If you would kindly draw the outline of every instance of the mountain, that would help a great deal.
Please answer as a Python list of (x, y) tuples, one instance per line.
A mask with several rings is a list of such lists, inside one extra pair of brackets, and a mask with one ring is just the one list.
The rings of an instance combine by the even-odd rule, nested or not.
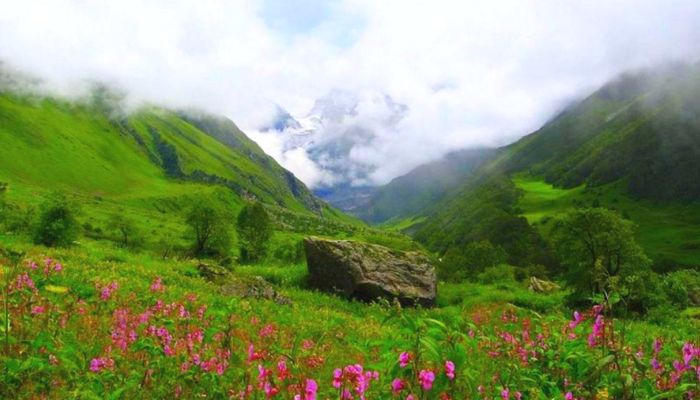
[(435, 203), (441, 199), (452, 190), (456, 188), (495, 153), (495, 149), (483, 148), (477, 148), (450, 152), (441, 159), (422, 165), (382, 186), (367, 191), (366, 199), (360, 206), (348, 211), (357, 216), (369, 222), (379, 223), (411, 217)]
[(147, 106), (127, 113), (122, 110), (116, 94), (99, 87), (92, 91), (91, 97), (80, 100), (71, 100), (0, 88), (0, 181), (9, 183), (11, 187), (35, 188), (40, 191), (66, 191), (77, 195), (133, 201), (151, 198), (176, 198), (198, 192), (207, 193), (219, 188), (233, 194), (232, 201), (241, 204), (246, 199), (257, 199), (267, 204), (305, 214), (342, 219), (346, 218), (315, 197), (304, 184), (265, 153), (230, 120), (198, 111), (179, 111), (153, 106)]
[[(638, 225), (638, 241), (660, 269), (675, 265), (700, 266), (700, 112), (700, 65), (669, 65), (660, 68), (626, 74), (605, 85), (586, 98), (564, 110), (535, 132), (508, 146), (496, 150), (492, 157), (440, 200), (413, 215), (415, 223), (410, 229), (418, 240), (439, 253), (461, 248), (473, 241), (488, 240), (508, 251), (510, 261), (522, 265), (549, 262), (546, 239), (557, 217), (574, 207), (599, 206), (615, 209)], [(405, 207), (400, 196), (395, 196), (395, 207)]]
[(295, 118), (280, 106), (272, 122), (262, 126), (261, 131), (277, 133), (282, 140), (284, 152), (299, 149), (303, 149), (311, 161), (329, 178), (317, 185), (315, 193), (337, 207), (348, 210), (361, 206), (364, 198), (368, 195), (367, 188), (373, 185), (371, 176), (377, 167), (373, 161), (358, 157), (358, 153), (374, 148), (387, 135), (397, 134), (396, 125), (410, 112), (406, 105), (395, 102), (389, 95), (379, 92), (356, 93), (345, 90), (335, 89), (315, 100), (314, 105), (304, 117)]

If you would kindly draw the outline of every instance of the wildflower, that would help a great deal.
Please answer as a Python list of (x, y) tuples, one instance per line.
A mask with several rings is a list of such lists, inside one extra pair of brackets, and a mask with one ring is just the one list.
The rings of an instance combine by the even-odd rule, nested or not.
[(305, 390), (305, 396), (304, 400), (316, 400), (317, 390), (318, 390), (318, 386), (315, 380), (311, 379), (307, 379), (306, 381)]
[(595, 346), (599, 343), (597, 339), (603, 336), (604, 322), (603, 316), (599, 314), (597, 316), (593, 326), (591, 334), (588, 337), (588, 344), (591, 348)]
[(36, 306), (31, 309), (31, 314), (36, 315), (43, 314), (45, 311), (45, 307), (43, 306)]
[(661, 367), (657, 359), (655, 358), (654, 357), (651, 361), (651, 365), (654, 370), (657, 371), (661, 369)]
[(519, 391), (518, 390), (515, 394), (515, 396), (516, 400), (521, 400), (522, 398), (522, 393)]
[(406, 398), (406, 400), (416, 400), (416, 398), (413, 394), (409, 394)]
[(412, 358), (411, 354), (407, 352), (402, 352), (399, 356), (399, 363), (401, 368), (405, 368), (410, 362)]
[(341, 387), (342, 383), (342, 377), (343, 373), (341, 369), (339, 368), (338, 368), (334, 370), (333, 375), (333, 384), (332, 382), (333, 387), (337, 389)]
[(265, 394), (268, 399), (272, 397), (273, 397), (279, 393), (279, 389), (275, 387), (269, 382), (265, 382), (264, 387), (263, 385), (263, 390)]
[(501, 396), (503, 400), (509, 400), (510, 398), (510, 392), (508, 388), (504, 388), (501, 393)]
[(284, 380), (290, 377), (290, 374), (287, 366), (285, 361), (283, 360), (282, 360), (278, 362), (277, 367), (278, 373), (278, 377), (280, 380)]
[(573, 320), (569, 322), (569, 328), (573, 329), (577, 327), (582, 320), (582, 318), (579, 312), (577, 311), (575, 311), (573, 315)]
[(91, 372), (95, 372), (96, 373), (101, 371), (106, 368), (110, 368), (114, 365), (114, 361), (110, 358), (101, 357), (99, 358), (95, 358), (90, 361), (90, 366), (89, 368)]
[(574, 396), (573, 396), (572, 392), (567, 392), (564, 397), (565, 399), (566, 400), (574, 400)]
[(150, 287), (151, 292), (162, 292), (166, 289), (165, 288), (160, 277), (156, 277), (152, 283)]
[(110, 299), (113, 293), (117, 290), (119, 286), (117, 282), (114, 281), (101, 288), (100, 300), (106, 301)]
[(455, 365), (451, 360), (450, 362), (449, 360), (445, 362), (445, 375), (449, 378), (447, 379), (453, 380), (455, 377)]
[(396, 393), (400, 393), (404, 388), (404, 383), (401, 379), (397, 378), (393, 380), (391, 384), (392, 392)]
[(435, 379), (435, 373), (430, 370), (421, 370), (419, 374), (419, 379), (421, 386), (423, 390), (428, 391), (432, 389), (432, 386)]

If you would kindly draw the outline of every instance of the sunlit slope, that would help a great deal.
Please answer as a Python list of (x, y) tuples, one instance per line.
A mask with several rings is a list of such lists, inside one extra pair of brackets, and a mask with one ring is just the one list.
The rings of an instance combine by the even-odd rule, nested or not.
[(126, 115), (114, 115), (86, 102), (73, 102), (52, 98), (0, 93), (0, 180), (15, 184), (27, 185), (43, 190), (59, 190), (73, 193), (121, 198), (178, 195), (191, 184), (215, 185), (226, 188), (242, 199), (257, 199), (269, 204), (301, 212), (338, 216), (338, 214), (316, 199), (303, 184), (266, 154), (227, 119), (199, 113), (188, 114), (151, 107)]

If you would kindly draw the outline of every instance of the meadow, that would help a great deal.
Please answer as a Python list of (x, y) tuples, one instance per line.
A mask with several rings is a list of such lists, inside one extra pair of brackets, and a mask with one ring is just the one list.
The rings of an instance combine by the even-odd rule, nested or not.
[(511, 282), (488, 285), (474, 283), (442, 284), (437, 307), (432, 309), (405, 309), (390, 303), (364, 304), (309, 290), (305, 285), (305, 264), (234, 266), (235, 276), (263, 276), (292, 302), (282, 305), (270, 300), (224, 296), (216, 285), (199, 277), (194, 260), (163, 259), (154, 253), (123, 250), (104, 241), (86, 240), (70, 249), (52, 249), (27, 244), (15, 237), (2, 237), (3, 259), (3, 397), (8, 398), (229, 398), (344, 399), (363, 398), (448, 399), (483, 398), (516, 399), (693, 398), (700, 388), (700, 350), (697, 346), (698, 321), (674, 316), (665, 324), (616, 319), (603, 307), (574, 311), (563, 308), (562, 293), (538, 294), (527, 291), (523, 283)]

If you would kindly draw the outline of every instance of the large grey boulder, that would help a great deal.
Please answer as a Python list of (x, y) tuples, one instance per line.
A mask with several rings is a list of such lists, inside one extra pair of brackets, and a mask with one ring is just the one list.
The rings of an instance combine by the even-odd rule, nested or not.
[(349, 298), (354, 298), (366, 301), (374, 300), (379, 298), (396, 299), (404, 305), (415, 305), (434, 306), (436, 295), (436, 279), (435, 270), (426, 256), (418, 252), (406, 252), (396, 251), (382, 246), (347, 240), (329, 240), (312, 237), (307, 237), (304, 242), (311, 286), (324, 291), (337, 293)]

